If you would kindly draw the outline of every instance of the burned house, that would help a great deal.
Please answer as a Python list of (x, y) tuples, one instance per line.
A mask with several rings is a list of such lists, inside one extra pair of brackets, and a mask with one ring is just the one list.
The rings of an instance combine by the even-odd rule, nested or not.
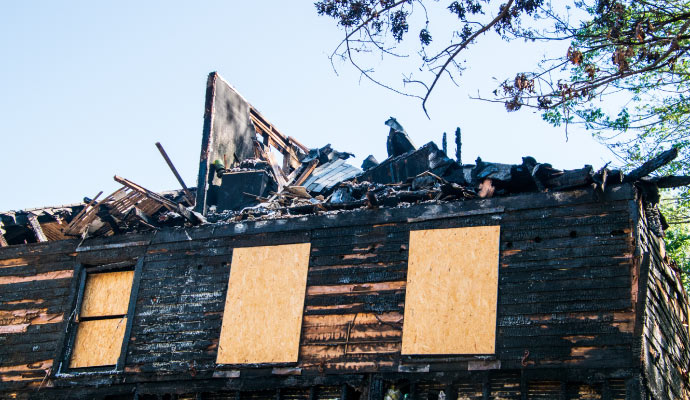
[(277, 129), (214, 72), (209, 77), (197, 187), (157, 194), (127, 179), (116, 177), (122, 188), (101, 199), (99, 195), (74, 205), (0, 213), (0, 398), (193, 399), (573, 399), (685, 399), (689, 398), (688, 299), (675, 266), (667, 258), (662, 239), (665, 223), (658, 209), (658, 189), (689, 184), (686, 177), (649, 177), (651, 173), (677, 155), (673, 149), (628, 173), (605, 169), (560, 170), (527, 156), (519, 165), (453, 160), (432, 142), (416, 148), (397, 121), (389, 121), (388, 158), (379, 163), (370, 156), (360, 170), (345, 161), (352, 155), (326, 146), (312, 150)]

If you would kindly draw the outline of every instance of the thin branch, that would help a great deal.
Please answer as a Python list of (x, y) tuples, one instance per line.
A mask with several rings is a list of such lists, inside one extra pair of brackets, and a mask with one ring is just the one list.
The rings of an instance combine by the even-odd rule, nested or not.
[(430, 117), (426, 108), (426, 103), (432, 91), (443, 73), (452, 60), (478, 36), (483, 33), (502, 20), (507, 15), (514, 0), (509, 0), (507, 4), (503, 5), (502, 11), (490, 22), (472, 35), (462, 43), (460, 45), (443, 65), (440, 71), (436, 73), (435, 77), (424, 97), (422, 103), (422, 107), (428, 119)]

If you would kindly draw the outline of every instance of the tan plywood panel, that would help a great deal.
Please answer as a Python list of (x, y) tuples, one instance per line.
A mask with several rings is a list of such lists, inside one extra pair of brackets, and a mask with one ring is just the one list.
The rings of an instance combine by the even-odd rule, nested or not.
[(127, 317), (118, 318), (84, 321), (79, 323), (75, 342), (70, 363), (70, 368), (79, 368), (86, 367), (115, 365), (119, 357), (126, 327), (127, 321)]
[(402, 354), (410, 355), (457, 354), (494, 354), (495, 347), (499, 244), (500, 226), (482, 226), (461, 228), (411, 231), (409, 253), (407, 283), (403, 327)]
[(244, 248), (234, 248), (217, 359), (218, 364), (273, 363), (296, 362), (298, 358), (299, 344), (308, 270), (310, 243)]
[(87, 275), (82, 306), (80, 315), (83, 317), (106, 316), (127, 314), (134, 273), (134, 271), (123, 271), (119, 272), (97, 273)]

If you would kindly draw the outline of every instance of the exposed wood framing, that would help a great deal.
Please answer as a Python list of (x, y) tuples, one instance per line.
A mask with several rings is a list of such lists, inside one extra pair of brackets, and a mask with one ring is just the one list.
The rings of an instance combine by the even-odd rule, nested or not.
[(280, 132), (255, 109), (252, 107), (250, 110), (250, 115), (251, 119), (254, 124), (258, 134), (267, 136), (268, 144), (276, 149), (284, 155), (289, 161), (289, 165), (293, 168), (297, 168), (300, 164), (297, 149), (305, 153), (308, 153), (309, 149), (291, 137), (287, 137)]
[(255, 141), (255, 149), (261, 154), (261, 158), (268, 162), (270, 166), (277, 183), (279, 192), (286, 186), (287, 182), (287, 178), (284, 173), (280, 166), (275, 159), (271, 153), (270, 149), (263, 149), (259, 143)]
[(153, 200), (158, 202), (167, 208), (171, 211), (176, 211), (178, 207), (178, 203), (167, 199), (164, 197), (139, 185), (124, 178), (117, 176), (114, 176), (114, 180), (135, 191), (140, 193)]
[(48, 240), (42, 229), (40, 224), (38, 221), (36, 216), (32, 213), (28, 213), (27, 218), (33, 232), (38, 242), (47, 242)]
[(126, 187), (121, 193), (125, 194), (118, 199), (110, 202), (108, 204), (110, 208), (110, 214), (116, 217), (120, 218), (124, 217), (127, 212), (134, 206), (142, 200), (146, 198), (144, 194), (130, 189)]
[(120, 183), (129, 188), (144, 195), (149, 199), (157, 202), (168, 209), (168, 210), (176, 212), (180, 214), (186, 219), (192, 223), (197, 224), (201, 221), (200, 217), (195, 215), (184, 207), (184, 206), (173, 201), (169, 200), (162, 196), (139, 185), (124, 178), (117, 176), (117, 175), (113, 177), (116, 182)]
[[(69, 225), (65, 228), (64, 233), (66, 235), (70, 235), (77, 236), (82, 234), (84, 230), (95, 218), (97, 210), (97, 200), (103, 192), (101, 190), (90, 202), (86, 204), (82, 210), (70, 221)], [(117, 191), (112, 194), (119, 193)]]

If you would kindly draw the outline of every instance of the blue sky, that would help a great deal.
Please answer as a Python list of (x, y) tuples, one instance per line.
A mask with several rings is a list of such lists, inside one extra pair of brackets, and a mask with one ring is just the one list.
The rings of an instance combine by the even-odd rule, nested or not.
[(442, 132), (463, 128), (463, 162), (471, 162), (478, 156), (487, 161), (518, 163), (526, 154), (559, 168), (599, 167), (614, 157), (586, 132), (571, 128), (568, 143), (563, 129), (550, 127), (531, 111), (506, 114), (502, 105), (470, 100), (468, 94), (489, 93), (494, 87), (491, 77), (506, 78), (535, 64), (545, 52), (566, 51), (553, 45), (506, 43), (487, 35), (466, 57), (468, 67), (457, 88), (447, 82), (435, 92), (429, 104), (430, 120), (425, 117), (418, 100), (405, 98), (361, 80), (348, 64), (337, 65), (337, 76), (327, 58), (342, 36), (332, 20), (317, 16), (312, 2), (150, 1), (95, 2), (91, 1), (8, 1), (0, 4), (0, 211), (72, 203), (103, 190), (106, 195), (118, 187), (111, 177), (117, 174), (155, 191), (179, 187), (153, 143), (161, 142), (189, 186), (196, 185), (207, 73), (216, 70), (283, 132), (314, 148), (330, 143), (337, 149), (357, 154), (353, 162), (357, 167), (368, 154), (384, 160), (387, 128), (383, 123), (390, 115), (397, 118), (418, 146), (432, 140), (440, 144)]

